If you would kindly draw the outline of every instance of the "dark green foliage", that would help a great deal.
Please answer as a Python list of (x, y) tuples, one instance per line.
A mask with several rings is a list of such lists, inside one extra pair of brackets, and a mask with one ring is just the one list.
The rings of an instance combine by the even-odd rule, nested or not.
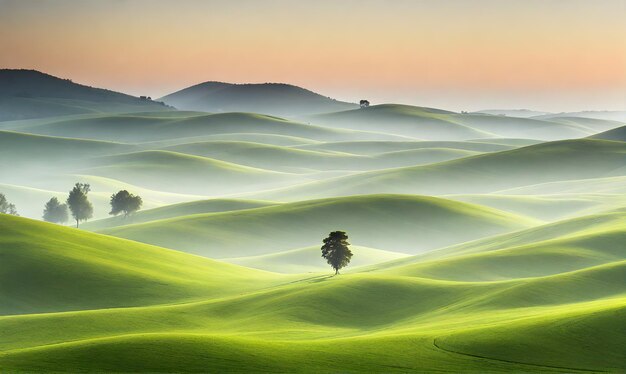
[(323, 240), (324, 244), (321, 248), (322, 253), (322, 257), (326, 259), (327, 263), (335, 270), (335, 274), (339, 274), (339, 269), (340, 269), (348, 265), (353, 255), (349, 248), (350, 243), (347, 242), (348, 237), (344, 231), (335, 231), (330, 233), (328, 237)]
[(44, 209), (43, 216), (43, 220), (48, 222), (57, 223), (64, 223), (68, 221), (68, 213), (67, 204), (61, 204), (56, 197), (52, 197), (46, 204)]
[(10, 204), (7, 200), (5, 196), (5, 195), (0, 193), (0, 213), (13, 215), (18, 216), (20, 216), (19, 215), (14, 204)]
[(90, 190), (90, 184), (76, 183), (74, 187), (70, 192), (67, 201), (67, 203), (72, 214), (72, 215), (76, 221), (76, 227), (78, 227), (80, 221), (84, 221), (93, 217), (93, 206), (89, 201), (87, 195)]
[(134, 195), (125, 190), (122, 190), (117, 193), (112, 195), (110, 202), (112, 209), (109, 214), (113, 215), (117, 215), (123, 212), (125, 216), (137, 211), (141, 208), (143, 202), (140, 196)]

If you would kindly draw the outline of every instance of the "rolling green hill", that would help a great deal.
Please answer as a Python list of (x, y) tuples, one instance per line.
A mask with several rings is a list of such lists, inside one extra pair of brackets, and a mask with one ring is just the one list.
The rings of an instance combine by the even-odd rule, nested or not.
[(519, 187), (502, 190), (497, 192), (499, 194), (515, 194), (526, 195), (549, 194), (582, 194), (587, 193), (610, 194), (622, 194), (626, 193), (626, 176), (620, 176), (616, 177), (603, 177), (571, 180), (533, 184), (526, 186)]
[(296, 147), (300, 149), (324, 151), (331, 151), (362, 155), (373, 155), (382, 153), (420, 149), (437, 148), (442, 148), (482, 152), (492, 152), (506, 150), (514, 148), (513, 146), (502, 145), (479, 142), (441, 141), (346, 141), (344, 142), (328, 142), (300, 145)]
[(184, 138), (232, 134), (245, 134), (254, 133), (268, 135), (280, 135), (328, 141), (345, 140), (406, 140), (406, 138), (387, 134), (328, 128), (291, 121), (276, 117), (251, 113), (240, 113), (200, 114), (193, 112), (183, 117), (167, 115), (159, 118), (158, 114), (148, 114), (98, 115), (85, 118), (59, 118), (46, 122), (37, 122), (33, 124), (14, 123), (12, 130), (37, 134), (135, 143), (140, 142), (160, 141)]
[[(0, 307), (1, 315), (146, 305), (218, 295), (226, 295), (234, 289), (238, 289), (254, 279), (251, 288), (273, 278), (263, 273), (198, 257), (147, 245), (51, 224), (0, 214), (0, 255), (2, 259), (0, 269), (0, 296), (3, 301)], [(232, 283), (232, 288), (209, 286), (219, 278)]]
[[(301, 248), (263, 255), (223, 259), (223, 261), (249, 267), (280, 273), (292, 273), (323, 272), (328, 271), (329, 265), (320, 259), (321, 255), (320, 246), (310, 246), (312, 247)], [(359, 246), (350, 246), (353, 253), (353, 259), (350, 263), (350, 270), (358, 267), (380, 263), (409, 256), (406, 254)]]
[(395, 195), (366, 195), (299, 202), (248, 210), (208, 214), (200, 214), (108, 229), (101, 231), (112, 235), (216, 258), (240, 257), (267, 254), (316, 245), (331, 231), (342, 230), (349, 232), (353, 244), (375, 248), (406, 253), (419, 253), (427, 250), (482, 237), (523, 228), (536, 223), (532, 220), (479, 206), (430, 197)]
[(11, 171), (18, 168), (23, 172), (25, 168), (42, 171), (59, 170), (67, 170), (80, 163), (86, 158), (131, 151), (136, 148), (131, 145), (118, 143), (78, 139), (56, 137), (35, 135), (9, 131), (0, 131), (0, 170), (7, 178), (11, 178)]
[(589, 138), (596, 139), (600, 139), (618, 141), (626, 141), (626, 126), (622, 126), (617, 128), (615, 128), (592, 136)]
[(131, 224), (143, 223), (147, 222), (196, 214), (221, 212), (242, 210), (270, 206), (280, 204), (275, 202), (253, 200), (235, 199), (210, 199), (205, 200), (186, 202), (168, 205), (152, 209), (139, 211), (128, 217), (119, 216), (87, 223), (82, 226), (83, 229), (90, 230), (100, 230), (106, 228), (121, 226)]
[(545, 221), (552, 221), (599, 212), (612, 208), (626, 206), (626, 197), (622, 194), (608, 194), (581, 193), (577, 194), (522, 195), (488, 194), (466, 195), (449, 195), (444, 197), (490, 207), (500, 210), (522, 215)]
[[(484, 132), (488, 132), (502, 138), (523, 138), (549, 140), (556, 140), (586, 137), (595, 131), (574, 120), (567, 122), (559, 122), (548, 120), (541, 120), (533, 118), (522, 118), (497, 116), (485, 114), (452, 114), (454, 120), (464, 125)], [(606, 126), (612, 126), (608, 122)], [(587, 122), (583, 120), (579, 122)]]
[[(211, 371), (398, 372), (415, 371), (530, 372), (624, 371), (624, 316), (626, 305), (623, 281), (626, 269), (623, 250), (605, 245), (611, 241), (623, 242), (623, 216), (616, 213), (578, 223), (578, 232), (561, 243), (561, 254), (583, 259), (573, 271), (556, 262), (531, 262), (522, 248), (488, 250), (417, 262), (411, 257), (408, 264), (337, 276), (315, 275), (288, 277), (239, 267), (142, 244), (0, 214), (2, 237), (0, 270), (2, 298), (14, 302), (4, 312), (48, 311), (52, 313), (0, 316), (0, 329), (8, 339), (0, 339), (0, 367), (11, 372), (102, 371), (170, 372), (202, 372)], [(491, 278), (470, 281), (437, 279), (475, 275), (483, 261), (496, 261), (498, 257), (508, 258)], [(36, 277), (24, 277), (22, 270), (36, 267)], [(528, 248), (545, 260), (545, 250), (539, 247)], [(88, 307), (104, 309), (82, 310)]]
[(144, 151), (140, 152), (100, 157), (92, 160), (89, 168), (79, 171), (83, 174), (101, 176), (121, 180), (125, 182), (152, 189), (179, 193), (212, 195), (219, 194), (223, 195), (285, 185), (292, 180), (297, 181), (299, 177), (294, 175), (253, 168), (208, 158), (165, 151)]
[(308, 117), (313, 123), (321, 124), (332, 127), (373, 131), (386, 131), (390, 133), (428, 140), (468, 140), (478, 138), (524, 138), (550, 140), (555, 140), (586, 137), (599, 130), (594, 129), (615, 127), (616, 123), (611, 121), (595, 120), (594, 124), (589, 124), (590, 120), (573, 118), (566, 122), (546, 120), (531, 118), (521, 118), (478, 113), (462, 114), (435, 109), (392, 104), (383, 104), (360, 109), (324, 114)]
[(338, 196), (379, 192), (396, 193), (429, 194), (485, 193), (508, 190), (513, 188), (551, 182), (617, 176), (623, 176), (626, 172), (626, 143), (597, 140), (581, 139), (544, 143), (502, 152), (490, 153), (424, 166), (408, 167), (363, 173), (336, 178), (258, 195), (258, 198), (276, 199), (280, 196), (283, 200), (315, 197)]
[[(392, 269), (404, 266), (412, 267), (416, 264), (421, 265), (430, 261), (442, 261), (449, 258), (458, 258), (464, 256), (505, 253), (499, 251), (513, 250), (519, 256), (524, 257), (526, 249), (531, 253), (534, 248), (545, 248), (548, 255), (552, 250), (552, 255), (556, 256), (560, 253), (567, 255), (571, 254), (573, 259), (595, 261), (599, 258), (606, 262), (616, 255), (621, 259), (624, 254), (618, 240), (623, 234), (626, 219), (624, 215), (625, 207), (614, 211), (578, 217), (534, 227), (516, 232), (489, 237), (436, 250), (412, 257), (377, 265), (376, 270)], [(544, 267), (571, 266), (562, 257), (561, 262), (545, 261)], [(521, 268), (517, 271), (535, 271), (531, 268)], [(572, 245), (568, 243), (578, 243), (580, 245)], [(602, 252), (614, 254), (608, 256)], [(543, 257), (537, 256), (538, 262)], [(468, 277), (473, 273), (467, 272)]]
[(384, 153), (373, 156), (367, 156), (306, 150), (251, 142), (215, 141), (184, 144), (166, 148), (166, 150), (208, 157), (243, 165), (271, 170), (289, 172), (298, 172), (314, 170), (322, 171), (341, 170), (352, 170), (359, 171), (381, 169), (404, 166), (425, 164), (450, 160), (479, 154), (471, 151), (445, 148), (422, 148)]
[(385, 104), (364, 108), (317, 115), (308, 117), (311, 122), (331, 127), (358, 130), (383, 132), (412, 137), (425, 140), (461, 140), (493, 137), (493, 135), (466, 126), (451, 120), (449, 116), (454, 113), (436, 109), (392, 104)]

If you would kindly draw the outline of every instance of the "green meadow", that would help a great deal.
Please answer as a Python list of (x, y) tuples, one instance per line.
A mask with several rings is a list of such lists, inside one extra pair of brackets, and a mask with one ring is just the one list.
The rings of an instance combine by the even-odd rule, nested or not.
[[(470, 113), (394, 104), (372, 105), (363, 109), (291, 85), (203, 83), (153, 101), (79, 85), (27, 70), (29, 83), (19, 90), (30, 90), (34, 78), (42, 88), (30, 97), (0, 90), (0, 192), (21, 216), (0, 213), (0, 373), (98, 372), (184, 373), (188, 372), (435, 373), (545, 372), (550, 373), (626, 372), (626, 145), (620, 112), (604, 112), (605, 119), (580, 114), (498, 110)], [(85, 221), (42, 222), (44, 206), (53, 196), (63, 204), (75, 183), (86, 183), (94, 214)], [(353, 257), (337, 275), (321, 255), (322, 240), (335, 231), (346, 231)], [(123, 189), (142, 198), (141, 210), (112, 216), (111, 197)]]

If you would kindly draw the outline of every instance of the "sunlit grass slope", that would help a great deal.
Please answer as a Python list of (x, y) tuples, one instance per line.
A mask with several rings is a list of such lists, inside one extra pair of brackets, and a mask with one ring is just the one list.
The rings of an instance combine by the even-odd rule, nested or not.
[(260, 198), (274, 198), (271, 196), (281, 196), (285, 199), (298, 199), (309, 197), (337, 196), (377, 192), (430, 194), (479, 193), (494, 192), (524, 186), (560, 181), (606, 177), (623, 176), (626, 172), (626, 143), (600, 140), (579, 139), (544, 143), (502, 152), (490, 153), (430, 165), (400, 168), (356, 174), (277, 191), (273, 194), (259, 194)]
[(98, 230), (106, 228), (173, 218), (194, 214), (222, 212), (256, 208), (280, 204), (275, 202), (254, 200), (236, 199), (210, 199), (208, 200), (193, 201), (168, 205), (162, 207), (146, 210), (142, 210), (127, 217), (119, 216), (87, 223), (82, 226), (83, 229), (90, 230)]
[(22, 167), (37, 168), (41, 170), (65, 168), (76, 163), (84, 158), (131, 151), (136, 148), (131, 145), (118, 143), (68, 138), (35, 135), (9, 131), (0, 131), (0, 170), (9, 178), (13, 173), (20, 172), (16, 168)]
[[(114, 309), (41, 315), (0, 317), (0, 328), (13, 338), (0, 342), (0, 366), (11, 371), (92, 371), (187, 372), (225, 371), (248, 372), (271, 371), (340, 372), (431, 372), (435, 371), (474, 372), (575, 372), (582, 370), (618, 372), (624, 370), (623, 333), (626, 302), (623, 285), (616, 283), (626, 268), (623, 262), (547, 277), (481, 283), (444, 281), (379, 274), (348, 274), (337, 277), (315, 277), (255, 292), (177, 305)], [(523, 298), (529, 289), (534, 290), (533, 299)], [(588, 281), (591, 286), (581, 289)]]
[(468, 202), (485, 206), (546, 221), (552, 221), (599, 212), (605, 210), (626, 205), (626, 196), (622, 194), (584, 193), (565, 194), (531, 195), (483, 194), (467, 195), (447, 195), (446, 198)]
[(217, 258), (252, 256), (316, 245), (331, 231), (343, 230), (348, 232), (353, 244), (406, 253), (419, 253), (426, 250), (495, 234), (528, 227), (536, 223), (529, 219), (476, 205), (430, 197), (406, 195), (367, 195), (297, 202), (262, 208), (210, 214), (200, 214), (102, 230), (108, 234)]
[[(287, 277), (248, 269), (128, 241), (0, 214), (1, 291), (3, 314), (75, 309), (67, 312), (0, 316), (0, 367), (7, 372), (115, 372), (123, 371), (146, 372), (352, 372), (533, 372), (624, 371), (626, 291), (623, 281), (626, 271), (623, 248), (623, 214), (616, 212), (590, 217), (580, 222), (566, 222), (508, 235), (509, 239), (493, 239), (492, 248), (452, 252), (448, 256), (415, 263), (415, 258), (395, 267), (376, 266), (368, 272)], [(554, 247), (499, 248), (498, 241), (510, 246), (517, 236), (527, 244), (547, 236), (557, 240)], [(557, 261), (548, 261), (545, 251), (585, 259), (569, 269)], [(488, 262), (495, 275), (481, 279)], [(530, 252), (540, 260), (528, 262)]]
[(0, 300), (0, 314), (14, 314), (146, 305), (177, 301), (200, 297), (223, 295), (249, 287), (256, 287), (273, 278), (268, 274), (161, 248), (18, 217), (0, 214)]
[(324, 151), (331, 151), (363, 155), (373, 155), (382, 153), (420, 149), (431, 148), (441, 148), (481, 152), (492, 152), (506, 150), (514, 148), (513, 146), (487, 143), (482, 141), (378, 141), (354, 141), (332, 142), (323, 142), (311, 144), (298, 145), (297, 148), (302, 149)]
[[(249, 267), (281, 273), (328, 272), (329, 266), (321, 257), (320, 246), (310, 246), (312, 247), (301, 248), (279, 252), (262, 255), (254, 256), (224, 259), (224, 261)], [(409, 256), (406, 254), (359, 246), (351, 246), (351, 250), (353, 254), (353, 258), (349, 265), (349, 271), (362, 266), (375, 264)]]
[(461, 149), (439, 148), (421, 148), (390, 152), (378, 154), (373, 156), (301, 149), (250, 142), (216, 141), (182, 144), (166, 148), (166, 150), (212, 158), (248, 166), (281, 171), (294, 171), (319, 170), (323, 171), (338, 170), (354, 170), (359, 171), (425, 164), (450, 160), (478, 154), (479, 153)]
[(284, 185), (293, 179), (298, 180), (294, 175), (259, 169), (208, 158), (167, 151), (143, 151), (133, 153), (102, 157), (92, 160), (90, 168), (78, 171), (83, 174), (102, 176), (119, 180), (151, 189), (180, 193), (202, 194), (206, 195), (217, 194), (228, 194)]
[[(454, 279), (461, 278), (484, 279), (504, 277), (503, 273), (513, 277), (520, 277), (552, 274), (554, 272), (570, 271), (626, 258), (626, 252), (623, 243), (626, 233), (626, 216), (623, 208), (607, 212), (574, 218), (510, 233), (477, 240), (441, 249), (412, 257), (377, 265), (376, 270), (386, 270), (394, 273), (405, 273), (430, 267), (436, 267), (442, 264), (450, 265), (457, 261), (467, 261), (466, 265), (472, 263), (480, 265), (473, 268), (468, 266), (463, 273), (449, 274)], [(518, 266), (523, 262), (525, 266)]]

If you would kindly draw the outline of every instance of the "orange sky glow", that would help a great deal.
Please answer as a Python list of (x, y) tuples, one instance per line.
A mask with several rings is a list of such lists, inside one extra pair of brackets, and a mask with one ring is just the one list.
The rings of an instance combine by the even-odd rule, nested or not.
[(156, 97), (207, 80), (235, 82), (284, 82), (298, 85), (351, 102), (366, 97), (375, 102), (397, 102), (459, 110), (472, 110), (501, 107), (557, 111), (599, 109), (626, 110), (626, 0), (578, 1), (444, 0), (440, 1), (376, 0), (299, 1), (275, 0), (188, 1), (144, 0), (82, 1), (0, 0), (0, 68), (32, 68), (89, 85)]

